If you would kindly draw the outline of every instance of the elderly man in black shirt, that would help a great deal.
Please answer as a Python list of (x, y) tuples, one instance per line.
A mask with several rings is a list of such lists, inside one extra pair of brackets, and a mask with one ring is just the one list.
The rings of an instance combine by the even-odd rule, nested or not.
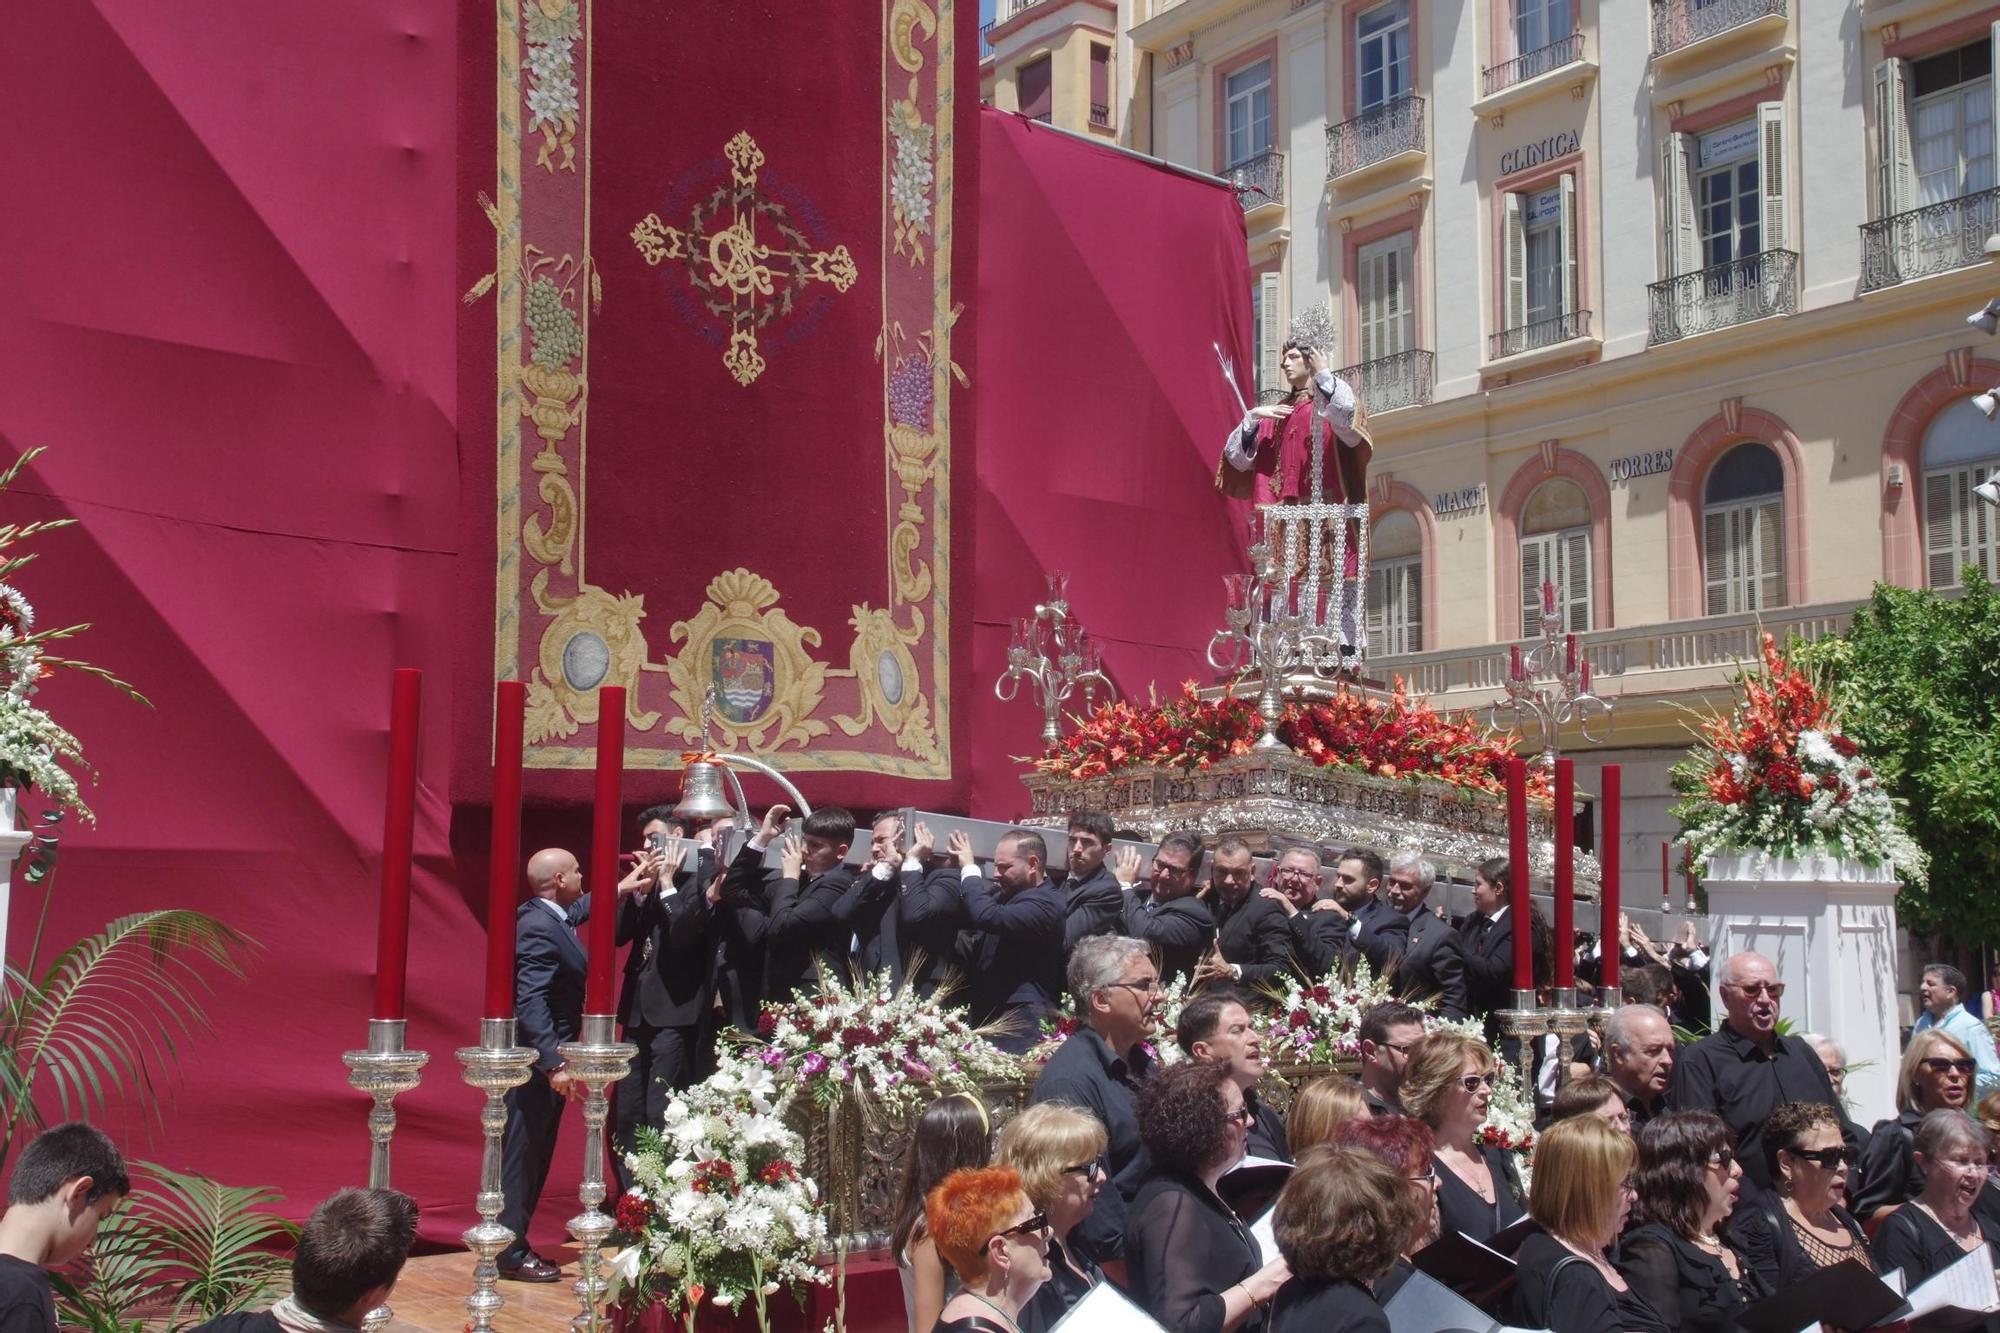
[(1763, 1121), (1779, 1106), (1789, 1102), (1823, 1103), (1834, 1109), (1850, 1149), (1857, 1139), (1818, 1055), (1800, 1038), (1782, 1036), (1776, 1031), (1783, 988), (1770, 959), (1748, 952), (1732, 956), (1723, 966), (1718, 990), (1727, 1015), (1721, 1028), (1681, 1051), (1674, 1064), (1668, 1102), (1673, 1110), (1709, 1110), (1720, 1116), (1737, 1136), (1736, 1156), (1749, 1180), (1766, 1191), (1772, 1186), (1761, 1142)]
[(1135, 1088), (1152, 1072), (1152, 1062), (1141, 1043), (1156, 1032), (1163, 994), (1148, 944), (1126, 936), (1092, 936), (1080, 941), (1069, 958), (1067, 979), (1081, 1025), (1047, 1060), (1030, 1102), (1060, 1102), (1093, 1112), (1107, 1130), (1108, 1183), (1097, 1198), (1092, 1213), (1073, 1229), (1071, 1245), (1098, 1263), (1122, 1258), (1127, 1207), (1151, 1169), (1140, 1135), (1134, 1105)]

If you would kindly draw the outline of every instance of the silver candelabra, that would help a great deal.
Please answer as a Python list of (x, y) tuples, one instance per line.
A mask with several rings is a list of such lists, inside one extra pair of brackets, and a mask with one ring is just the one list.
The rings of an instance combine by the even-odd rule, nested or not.
[(475, 1204), (480, 1221), (462, 1234), (462, 1239), (475, 1256), (474, 1293), (466, 1299), (469, 1333), (490, 1333), (493, 1317), (504, 1303), (497, 1289), (497, 1258), (515, 1238), (512, 1232), (497, 1220), (504, 1205), (502, 1177), (502, 1146), (506, 1116), (505, 1093), (527, 1081), (537, 1054), (533, 1048), (515, 1045), (516, 1024), (513, 1018), (482, 1018), (479, 1044), (457, 1050), (465, 1082), (486, 1094), (480, 1120), (484, 1140), (480, 1184)]
[(1033, 685), (1045, 716), (1042, 737), (1045, 748), (1053, 748), (1061, 739), (1061, 707), (1081, 689), (1086, 711), (1094, 711), (1099, 690), (1107, 702), (1117, 698), (1115, 687), (1102, 670), (1099, 646), (1071, 615), (1066, 596), (1069, 574), (1065, 571), (1052, 571), (1046, 575), (1050, 600), (1036, 606), (1033, 617), (1015, 617), (1006, 670), (996, 681), (995, 696), (1005, 703), (1016, 699), (1021, 679), (1026, 678)]
[[(391, 1188), (391, 1147), (397, 1121), (393, 1104), (395, 1097), (416, 1087), (430, 1056), (426, 1052), (406, 1050), (406, 1020), (370, 1018), (367, 1049), (344, 1052), (341, 1060), (349, 1068), (349, 1085), (371, 1096), (373, 1103), (368, 1119), (371, 1144), (369, 1183), (371, 1189)], [(393, 1316), (387, 1303), (366, 1313), (362, 1328), (372, 1331), (384, 1327)]]
[(1308, 671), (1320, 679), (1333, 679), (1343, 668), (1352, 645), (1343, 641), (1337, 616), (1332, 628), (1320, 612), (1318, 576), (1309, 584), (1297, 578), (1296, 528), (1288, 538), (1289, 558), (1282, 561), (1271, 542), (1268, 522), (1263, 537), (1249, 548), (1253, 573), (1225, 575), (1225, 627), (1213, 634), (1206, 653), (1210, 666), (1219, 671), (1257, 671), (1261, 679), (1259, 710), (1265, 729), (1253, 748), (1265, 752), (1290, 750), (1277, 734), (1284, 683), (1294, 672)]
[(1504, 696), (1491, 706), (1491, 727), (1498, 732), (1525, 734), (1530, 724), (1536, 728), (1541, 746), (1535, 762), (1552, 770), (1558, 754), (1561, 727), (1574, 721), (1590, 744), (1601, 744), (1609, 735), (1613, 705), (1591, 692), (1592, 667), (1578, 646), (1575, 634), (1559, 635), (1553, 584), (1545, 581), (1542, 587), (1541, 642), (1525, 649), (1519, 644), (1511, 646)]
[(579, 1246), (579, 1277), (573, 1288), (579, 1303), (579, 1314), (572, 1319), (572, 1328), (581, 1333), (595, 1333), (604, 1323), (599, 1304), (609, 1285), (601, 1270), (601, 1249), (615, 1227), (614, 1219), (599, 1208), (606, 1194), (604, 1175), (604, 1132), (608, 1110), (606, 1088), (625, 1076), (638, 1051), (634, 1044), (616, 1040), (614, 1014), (584, 1014), (578, 1041), (562, 1044), (558, 1049), (572, 1078), (585, 1089), (582, 1115), (585, 1129), (583, 1174), (578, 1193), (584, 1210), (566, 1224)]

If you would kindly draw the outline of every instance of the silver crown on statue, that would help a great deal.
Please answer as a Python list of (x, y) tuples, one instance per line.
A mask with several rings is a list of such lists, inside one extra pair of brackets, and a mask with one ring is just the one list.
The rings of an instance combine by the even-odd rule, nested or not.
[(1330, 301), (1323, 300), (1298, 313), (1290, 325), (1288, 341), (1318, 351), (1323, 358), (1322, 365), (1329, 358), (1335, 341), (1335, 326)]

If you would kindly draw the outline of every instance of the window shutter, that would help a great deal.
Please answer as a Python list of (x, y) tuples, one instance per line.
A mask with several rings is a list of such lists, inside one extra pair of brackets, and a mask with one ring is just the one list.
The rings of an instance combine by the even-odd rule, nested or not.
[(1370, 568), (1366, 588), (1365, 628), (1369, 643), (1376, 654), (1395, 652), (1387, 634), (1387, 610), (1390, 596), (1389, 587), (1393, 567), (1377, 565)]
[(1541, 635), (1542, 583), (1549, 575), (1545, 568), (1545, 556), (1548, 544), (1542, 536), (1524, 539), (1520, 544), (1521, 616), (1521, 636), (1530, 640)]
[(1518, 193), (1504, 194), (1504, 305), (1501, 324), (1503, 331), (1521, 328), (1526, 323), (1526, 274), (1524, 196)]
[(1731, 540), (1735, 511), (1719, 509), (1704, 513), (1703, 556), (1706, 615), (1719, 615), (1729, 612), (1729, 591), (1735, 545)]
[(1784, 607), (1787, 603), (1783, 549), (1783, 519), (1781, 498), (1773, 498), (1758, 505), (1755, 510), (1757, 567), (1756, 572), (1757, 609)]
[(1561, 286), (1564, 315), (1576, 315), (1583, 307), (1582, 293), (1579, 286), (1578, 249), (1581, 242), (1577, 229), (1577, 206), (1574, 173), (1563, 173), (1560, 178), (1561, 209), (1560, 224), (1561, 256)]
[(1694, 271), (1700, 267), (1698, 256), (1698, 237), (1690, 170), (1691, 135), (1671, 133), (1662, 141), (1662, 278), (1670, 278)]
[(1927, 586), (1936, 589), (1956, 587), (1961, 579), (1960, 544), (1958, 540), (1963, 472), (1941, 471), (1928, 474), (1924, 479), (1923, 514), (1926, 539)]
[[(2000, 133), (2000, 63), (1995, 63), (1989, 79), (1989, 95), (1992, 100), (1993, 118), (1990, 122), (1993, 133)], [(2000, 57), (2000, 21), (1995, 21), (1989, 27), (1989, 49), (1993, 56)], [(1995, 179), (2000, 182), (2000, 143), (1995, 143)]]
[(1258, 372), (1260, 390), (1281, 387), (1282, 377), (1280, 301), (1281, 297), (1282, 275), (1278, 272), (1267, 272), (1259, 275), (1260, 362)]
[(1915, 195), (1913, 160), (1909, 132), (1905, 64), (1899, 59), (1887, 59), (1877, 66), (1875, 78), (1878, 143), (1878, 208), (1880, 218), (1906, 211), (1913, 206)]
[(1758, 146), (1760, 187), (1762, 210), (1762, 246), (1765, 251), (1787, 249), (1787, 173), (1785, 169), (1785, 108), (1782, 102), (1758, 104)]
[(1565, 602), (1564, 628), (1569, 632), (1587, 632), (1593, 628), (1592, 622), (1589, 529), (1571, 529), (1562, 535), (1563, 565), (1559, 593)]
[(1967, 562), (1979, 564), (1988, 582), (2000, 582), (2000, 512), (1969, 495), (1970, 488), (2000, 474), (2000, 467), (1978, 466), (1970, 470), (1967, 503), (1971, 511), (1973, 532), (1968, 533), (1974, 549)]
[(1422, 561), (1418, 559), (1404, 564), (1401, 568), (1403, 579), (1403, 602), (1407, 631), (1403, 651), (1413, 653), (1423, 651), (1422, 591), (1424, 572)]

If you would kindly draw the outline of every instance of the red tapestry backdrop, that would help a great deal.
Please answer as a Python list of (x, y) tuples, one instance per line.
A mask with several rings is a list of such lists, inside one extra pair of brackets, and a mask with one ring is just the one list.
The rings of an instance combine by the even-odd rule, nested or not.
[[(476, 198), (496, 185), (494, 13), (421, 0), (324, 10), (235, 2), (209, 7), (199, 31), (138, 0), (34, 7), (19, 15), (17, 92), (38, 109), (35, 132), (7, 140), (10, 207), (0, 211), (0, 340), (18, 387), (0, 403), (0, 454), (49, 444), (5, 519), (76, 515), (18, 582), (48, 622), (94, 620), (81, 652), (133, 678), (159, 705), (146, 711), (85, 680), (57, 678), (43, 696), (101, 769), (97, 826), (69, 826), (42, 954), (135, 909), (180, 905), (214, 912), (260, 941), (241, 981), (219, 977), (207, 1002), (217, 1033), (181, 1040), (182, 1074), (107, 1120), (134, 1155), (284, 1190), (293, 1215), (366, 1171), (365, 1101), (346, 1088), (338, 1056), (364, 1036), (379, 859), (389, 669), (426, 669), (411, 986), (411, 1042), (434, 1056), (420, 1090), (402, 1099), (395, 1176), (422, 1201), (426, 1239), (448, 1245), (471, 1220), (477, 1102), (449, 1053), (470, 1036), (479, 993), (489, 685), (495, 661), (497, 403), (519, 418), (523, 507), (546, 550), (556, 513), (531, 465), (546, 443), (526, 375), (496, 394), (496, 286), (468, 309), (457, 298), (495, 268), (495, 228)], [(862, 171), (824, 126), (797, 152), (742, 104), (768, 182), (816, 247), (847, 244), (859, 274), (796, 339), (759, 328), (762, 375), (802, 439), (778, 467), (741, 406), (716, 325), (685, 315), (666, 264), (650, 266), (620, 217), (592, 215), (606, 311), (590, 315), (598, 448), (638, 432), (628, 471), (589, 473), (559, 433), (595, 580), (647, 595), (649, 663), (686, 649), (667, 622), (698, 617), (708, 582), (739, 565), (765, 574), (829, 666), (820, 717), (859, 713), (852, 606), (952, 614), (954, 636), (980, 621), (951, 716), (953, 778), (925, 802), (1004, 817), (1020, 805), (1015, 765), (1039, 728), (1031, 707), (991, 702), (1008, 618), (1034, 603), (1040, 569), (1064, 564), (1127, 689), (1191, 672), (1232, 547), (1207, 487), (1215, 438), (1233, 416), (1208, 343), (1249, 348), (1240, 218), (1226, 193), (988, 113), (982, 135), (955, 129), (954, 344), (992, 449), (972, 459), (963, 395), (910, 519), (894, 430), (845, 419), (922, 345), (911, 320), (874, 356), (886, 272), (933, 283), (940, 250), (911, 265), (887, 196), (868, 252), (840, 229)], [(859, 116), (864, 85), (894, 94), (852, 141), (885, 146), (911, 75), (873, 32), (843, 80), (823, 31), (805, 73), (761, 85), (767, 99), (797, 102), (831, 79)], [(667, 225), (677, 180), (728, 159), (708, 130), (675, 148), (615, 143), (631, 172), (618, 186)], [(576, 775), (531, 770), (526, 843), (584, 845)], [(602, 66), (600, 96), (715, 81), (677, 74), (669, 13), (642, 67)], [(565, 182), (561, 100), (522, 146), (521, 177)], [(554, 1246), (574, 1205), (577, 1126), (571, 1122), (535, 1239)], [(807, 773), (810, 792), (862, 802), (904, 798), (886, 775)], [(999, 193), (982, 186), (978, 294), (967, 240), (973, 140), (999, 164)], [(934, 579), (920, 603), (891, 589), (905, 520)], [(647, 537), (604, 538), (596, 500), (643, 525), (655, 487), (674, 510)], [(34, 932), (41, 896), (17, 886), (10, 914), (9, 959)], [(628, 804), (672, 793), (672, 773), (628, 778)], [(817, 523), (831, 535), (815, 548), (765, 531)], [(566, 252), (527, 236), (517, 288), (531, 265)], [(656, 342), (657, 352), (611, 350), (607, 328)], [(858, 739), (898, 759), (878, 712)], [(516, 652), (539, 667), (541, 628), (525, 627)], [(961, 27), (956, 87), (968, 88), (970, 26)], [(952, 29), (911, 29), (936, 52)], [(851, 744), (838, 722), (813, 746)]]

